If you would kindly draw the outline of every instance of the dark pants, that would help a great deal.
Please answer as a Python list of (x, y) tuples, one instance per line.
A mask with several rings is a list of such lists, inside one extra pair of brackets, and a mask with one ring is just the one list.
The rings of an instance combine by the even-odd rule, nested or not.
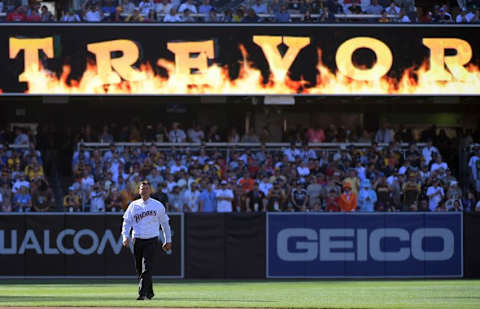
[(154, 297), (152, 278), (152, 273), (153, 261), (157, 243), (158, 239), (156, 236), (155, 238), (145, 239), (134, 238), (133, 242), (134, 252), (136, 272), (139, 280), (139, 296)]

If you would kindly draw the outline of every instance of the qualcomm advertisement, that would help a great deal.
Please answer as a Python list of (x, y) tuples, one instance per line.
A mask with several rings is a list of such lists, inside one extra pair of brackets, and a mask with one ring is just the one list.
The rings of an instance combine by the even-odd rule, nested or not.
[(386, 213), (364, 214), (276, 214), (268, 213), (267, 218), (267, 278), (305, 278), (392, 277), (463, 277), (462, 213), (402, 213), (390, 214)]

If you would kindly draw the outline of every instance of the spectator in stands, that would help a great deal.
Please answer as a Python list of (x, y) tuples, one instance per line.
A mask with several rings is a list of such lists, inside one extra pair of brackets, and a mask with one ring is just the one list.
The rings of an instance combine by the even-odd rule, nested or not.
[(344, 9), (344, 8), (341, 4), (340, 5), (338, 0), (332, 0), (328, 2), (328, 6), (329, 10), (332, 14), (345, 14)]
[(403, 210), (408, 210), (413, 204), (417, 202), (420, 196), (421, 190), (421, 185), (417, 183), (416, 178), (415, 179), (416, 175), (415, 173), (408, 173), (408, 177), (406, 182), (404, 182), (402, 186), (403, 206)]
[(103, 3), (101, 10), (103, 14), (111, 17), (115, 15), (116, 7), (113, 3), (112, 0), (104, 0)]
[(26, 16), (27, 14), (27, 21), (30, 22), (41, 22), (42, 20), (42, 16), (40, 13), (40, 5), (38, 4), (33, 4), (35, 5), (30, 5), (28, 10), (27, 11)]
[(74, 190), (73, 186), (69, 188), (69, 190), (68, 194), (64, 197), (63, 204), (64, 208), (70, 212), (74, 212), (81, 211), (81, 199), (79, 193)]
[(41, 178), (37, 178), (32, 186), (32, 207), (34, 211), (39, 212), (48, 212), (55, 202), (52, 190), (49, 188), (48, 184), (44, 178), (40, 177)]
[(216, 212), (217, 210), (217, 206), (216, 195), (212, 188), (212, 184), (207, 181), (205, 181), (203, 186), (203, 190), (200, 194), (199, 199), (199, 212)]
[[(84, 8), (84, 21), (91, 22), (101, 22), (103, 19), (103, 13), (100, 8), (99, 5), (89, 5), (86, 10)], [(84, 3), (86, 4), (89, 2), (87, 1)]]
[(20, 173), (18, 176), (18, 178), (13, 185), (12, 190), (13, 193), (17, 193), (17, 191), (19, 191), (21, 187), (26, 187), (28, 190), (30, 187), (30, 183), (28, 182), (24, 173)]
[(191, 23), (197, 22), (193, 16), (191, 16), (191, 11), (187, 9), (186, 8), (183, 12), (183, 16), (181, 16), (182, 22)]
[(451, 23), (452, 21), (452, 17), (450, 13), (448, 13), (446, 7), (442, 7), (439, 9), (439, 13), (435, 16), (434, 17), (434, 21), (438, 22), (439, 23)]
[(192, 183), (184, 192), (185, 210), (189, 212), (198, 212), (199, 210), (199, 205), (200, 191), (198, 190), (198, 186), (196, 183)]
[(252, 190), (246, 194), (246, 211), (248, 212), (252, 212), (265, 211), (266, 209), (266, 202), (267, 202), (265, 198), (266, 196), (262, 190), (260, 190), (259, 182), (255, 182), (255, 183)]
[(390, 4), (385, 10), (388, 15), (399, 15), (401, 8), (396, 5), (395, 1), (391, 1)]
[(106, 193), (104, 192), (99, 184), (95, 184), (92, 191), (91, 191), (89, 195), (90, 207), (90, 212), (103, 212), (106, 210), (105, 205)]
[(352, 192), (352, 187), (349, 182), (345, 182), (343, 188), (344, 192), (340, 195), (339, 202), (339, 206), (341, 211), (344, 212), (355, 212), (357, 209), (357, 195), (353, 193)]
[(201, 14), (208, 15), (206, 16), (210, 15), (211, 11), (215, 8), (210, 4), (210, 0), (203, 0), (201, 5), (199, 6), (198, 11)]
[(147, 16), (143, 21), (144, 22), (156, 22), (158, 21), (158, 17), (156, 11), (152, 9), (150, 9)]
[(475, 16), (476, 15), (471, 12), (469, 12), (466, 8), (462, 8), (460, 12), (456, 17), (456, 23), (471, 23)]
[(399, 14), (398, 21), (398, 22), (403, 23), (411, 23), (411, 21), (409, 17), (406, 13), (404, 9), (401, 9)]
[(137, 8), (134, 2), (129, 0), (122, 0), (122, 5), (121, 3), (122, 10), (125, 14), (129, 15)]
[(380, 143), (386, 143), (388, 144), (394, 141), (394, 136), (393, 131), (389, 128), (388, 124), (384, 123), (381, 127), (377, 132), (375, 136), (375, 142)]
[(275, 22), (282, 23), (286, 23), (291, 22), (291, 18), (290, 14), (285, 5), (282, 5), (279, 12), (275, 14)]
[(422, 150), (422, 155), (425, 160), (425, 164), (428, 165), (432, 159), (433, 156), (438, 155), (440, 154), (438, 150), (432, 143), (432, 139), (429, 138), (427, 141), (427, 145)]
[(347, 179), (346, 177), (343, 182), (344, 187), (347, 183), (349, 186), (351, 191), (356, 195), (358, 194), (358, 190), (360, 189), (360, 180), (358, 176), (357, 178), (357, 171), (354, 169), (350, 169)]
[(172, 129), (168, 134), (170, 142), (175, 143), (182, 143), (186, 141), (186, 137), (185, 133), (180, 127), (180, 126), (178, 122), (174, 122), (172, 125)]
[(308, 209), (314, 209), (315, 205), (319, 204), (321, 205), (322, 204), (322, 200), (325, 198), (325, 194), (323, 186), (319, 182), (316, 176), (311, 176), (307, 185), (306, 189), (308, 197)]
[(69, 9), (66, 13), (65, 12), (61, 19), (62, 22), (81, 22), (81, 19), (79, 15), (75, 13), (73, 9)]
[(247, 12), (246, 16), (243, 17), (242, 22), (245, 23), (255, 23), (259, 22), (259, 18), (255, 12), (252, 8), (249, 8), (247, 11)]
[(377, 197), (376, 193), (372, 188), (369, 180), (365, 180), (362, 182), (362, 186), (359, 192), (358, 197), (358, 210), (364, 212), (374, 212), (375, 210), (375, 204), (377, 201)]
[(252, 6), (251, 8), (254, 10), (257, 15), (262, 14), (266, 14), (268, 13), (268, 9), (266, 3), (265, 3), (261, 0), (255, 0), (255, 2)]
[(124, 210), (124, 205), (125, 203), (124, 198), (121, 193), (116, 186), (113, 186), (109, 192), (106, 199), (106, 210), (110, 212), (118, 212), (122, 210)]
[(280, 187), (280, 181), (276, 181), (273, 183), (273, 187), (269, 192), (269, 193), (267, 197), (267, 210), (270, 211), (274, 211), (276, 212), (281, 211), (285, 209), (285, 203), (287, 199), (287, 195), (284, 190)]
[(25, 9), (23, 6), (17, 6), (16, 9), (7, 14), (6, 21), (9, 22), (23, 22), (27, 20)]
[(303, 188), (303, 184), (301, 181), (297, 181), (296, 186), (292, 189), (290, 198), (290, 202), (291, 206), (289, 204), (289, 210), (292, 211), (305, 211), (307, 210), (308, 200), (308, 195), (307, 191)]
[[(140, 16), (140, 10), (136, 9), (134, 10), (133, 10), (132, 14), (128, 15), (126, 19), (125, 17), (125, 21), (128, 22), (138, 23), (143, 22), (143, 18), (141, 14)], [(134, 138), (129, 139), (132, 141), (133, 141), (136, 139)]]
[(21, 186), (17, 192), (13, 195), (13, 211), (18, 212), (30, 212), (32, 207), (32, 200), (31, 196), (28, 191), (28, 188), (25, 186)]
[(380, 15), (384, 9), (384, 7), (379, 4), (378, 1), (379, 0), (371, 0), (371, 1), (370, 5), (366, 8), (366, 13), (369, 14), (376, 15)]
[(347, 9), (350, 14), (361, 14), (363, 13), (361, 8), (358, 2), (352, 2), (350, 6)]
[[(234, 194), (232, 190), (227, 186), (227, 181), (223, 180), (222, 180), (218, 189), (215, 190), (215, 196), (217, 203), (217, 212), (221, 213), (224, 212), (232, 212), (233, 210), (232, 206), (232, 202), (234, 198)], [(257, 186), (257, 192), (258, 190), (258, 184)]]
[(330, 10), (328, 6), (325, 6), (320, 16), (319, 21), (321, 22), (332, 23), (336, 21), (335, 18), (334, 14), (330, 12)]
[(173, 6), (170, 2), (169, 0), (162, 0), (156, 3), (155, 4), (154, 9), (157, 13), (159, 15), (167, 15), (170, 11)]
[(183, 13), (184, 11), (188, 9), (191, 13), (196, 14), (198, 13), (197, 8), (194, 3), (193, 0), (187, 0), (179, 6), (178, 11), (179, 13)]
[(430, 211), (436, 211), (436, 209), (440, 204), (440, 203), (444, 198), (445, 196), (443, 188), (440, 185), (440, 180), (438, 179), (434, 179), (433, 181), (433, 185), (429, 187), (428, 188), (426, 194), (429, 199), (429, 207)]
[(26, 129), (21, 128), (17, 127), (16, 129), (15, 127), (15, 135), (14, 144), (17, 145), (29, 145), (30, 142), (29, 139), (28, 135), (26, 133)]
[(147, 0), (143, 1), (140, 1), (138, 5), (138, 9), (139, 9), (141, 14), (146, 16), (148, 15), (150, 11), (154, 10), (154, 5), (153, 0)]
[(318, 125), (315, 125), (317, 126), (308, 129), (306, 134), (306, 138), (309, 143), (321, 143), (325, 141), (325, 134), (323, 129)]
[(279, 11), (280, 13), (281, 5), (279, 0), (278, 0), (273, 0), (269, 3), (268, 8), (268, 13), (273, 15), (275, 16)]
[(380, 23), (387, 23), (391, 22), (390, 17), (389, 19), (388, 14), (386, 10), (384, 10), (383, 9), (382, 14), (381, 18), (377, 21)]
[(234, 21), (233, 18), (233, 14), (232, 10), (228, 8), (224, 11), (224, 15), (222, 19), (221, 18), (221, 22), (228, 23), (230, 23)]

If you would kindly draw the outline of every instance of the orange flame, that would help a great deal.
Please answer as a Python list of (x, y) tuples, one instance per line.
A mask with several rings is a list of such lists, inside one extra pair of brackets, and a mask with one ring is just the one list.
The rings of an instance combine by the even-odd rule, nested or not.
[[(295, 81), (286, 76), (283, 83), (279, 82), (271, 75), (265, 83), (261, 71), (247, 61), (247, 53), (244, 47), (240, 46), (243, 56), (238, 77), (234, 79), (230, 79), (228, 69), (215, 64), (210, 66), (204, 75), (205, 84), (190, 85), (188, 76), (176, 75), (175, 70), (175, 63), (164, 59), (159, 59), (156, 64), (167, 71), (167, 77), (157, 74), (150, 64), (143, 64), (139, 69), (142, 79), (134, 82), (126, 81), (116, 84), (104, 85), (98, 75), (95, 64), (87, 64), (87, 68), (80, 79), (67, 82), (71, 69), (68, 65), (64, 66), (60, 78), (44, 69), (39, 72), (33, 73), (27, 67), (26, 74), (27, 79), (35, 82), (30, 82), (26, 93), (31, 94), (146, 94), (159, 95), (182, 94), (264, 95), (310, 94), (315, 95), (339, 94), (344, 95), (384, 95), (388, 94), (411, 95), (432, 95), (436, 94), (463, 95), (480, 95), (480, 71), (478, 67), (472, 64), (467, 66), (468, 75), (465, 81), (451, 81), (445, 82), (433, 81), (426, 78), (427, 66), (426, 62), (420, 67), (406, 69), (399, 80), (386, 76), (376, 81), (357, 81), (343, 75), (339, 72), (333, 72), (320, 61), (317, 66), (318, 74), (316, 85), (312, 86), (305, 80)], [(322, 52), (318, 49), (320, 60)]]

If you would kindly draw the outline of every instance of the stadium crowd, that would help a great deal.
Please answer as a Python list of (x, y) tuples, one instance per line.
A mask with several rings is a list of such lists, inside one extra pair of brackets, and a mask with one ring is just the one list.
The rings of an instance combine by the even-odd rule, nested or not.
[(456, 7), (452, 8), (446, 4), (438, 4), (438, 1), (432, 1), (432, 6), (418, 11), (415, 0), (256, 0), (234, 1), (210, 0), (109, 0), (82, 0), (79, 8), (59, 8), (56, 14), (52, 13), (46, 5), (40, 6), (37, 1), (3, 0), (0, 4), (0, 10), (6, 13), (5, 21), (12, 22), (160, 22), (168, 23), (175, 22), (218, 22), (227, 23), (298, 22), (313, 23), (352, 22), (411, 23), (480, 23), (480, 0), (461, 0), (455, 1)]
[[(179, 123), (173, 123), (169, 130), (161, 124), (155, 126), (137, 123), (117, 129), (107, 126), (96, 128), (86, 124), (74, 137), (79, 146), (73, 154), (71, 165), (74, 179), (63, 199), (63, 211), (122, 212), (135, 197), (140, 180), (147, 179), (151, 184), (155, 197), (165, 203), (170, 211), (203, 212), (308, 211), (480, 211), (480, 151), (476, 150), (468, 161), (470, 180), (468, 185), (459, 185), (456, 174), (442, 158), (439, 148), (447, 154), (446, 145), (457, 144), (458, 140), (452, 140), (441, 130), (431, 127), (416, 134), (403, 128), (393, 129), (386, 125), (371, 133), (365, 130), (351, 130), (333, 125), (326, 127), (300, 128), (286, 134), (283, 141), (290, 141), (290, 147), (282, 148), (264, 145), (272, 140), (266, 127), (258, 137), (253, 130), (241, 136), (233, 128), (224, 137), (214, 125), (205, 130), (197, 124), (184, 131)], [(55, 198), (44, 172), (44, 159), (39, 149), (45, 149), (47, 132), (41, 127), (37, 136), (32, 129), (16, 127), (10, 130), (0, 130), (0, 210), (6, 212), (17, 212), (61, 210), (55, 207)], [(257, 143), (257, 146), (231, 145), (224, 148), (205, 146), (204, 142)], [(466, 131), (462, 138), (463, 145), (478, 141), (478, 132)], [(317, 147), (325, 142), (340, 143), (335, 148)], [(90, 142), (102, 143), (100, 148), (83, 146)], [(139, 146), (115, 144), (117, 142), (138, 142)], [(151, 142), (168, 142), (171, 144), (157, 147)], [(186, 147), (183, 142), (198, 143)], [(358, 142), (369, 145), (354, 146)], [(399, 143), (408, 143), (407, 148)]]
[(49, 211), (55, 207), (55, 200), (53, 192), (44, 172), (44, 161), (41, 153), (36, 146), (38, 142), (42, 142), (33, 134), (33, 129), (16, 127), (14, 130), (0, 130), (0, 211), (5, 212), (28, 212), (33, 211), (40, 212)]
[[(285, 138), (291, 141), (290, 147), (283, 149), (268, 147), (263, 143), (270, 140), (259, 138), (253, 131), (241, 137), (233, 130), (225, 137), (220, 137), (214, 129), (205, 134), (201, 127), (195, 126), (185, 131), (175, 122), (169, 131), (159, 123), (155, 131), (151, 125), (123, 127), (118, 134), (111, 133), (108, 125), (97, 131), (88, 126), (84, 127), (75, 138), (81, 145), (73, 155), (72, 165), (74, 182), (69, 188), (63, 202), (66, 211), (123, 211), (136, 196), (139, 182), (144, 179), (149, 180), (156, 198), (162, 201), (170, 211), (189, 212), (312, 211), (480, 211), (480, 186), (462, 193), (462, 188), (438, 149), (432, 143), (451, 144), (444, 132), (437, 135), (434, 127), (424, 130), (417, 140), (409, 130), (393, 130), (385, 125), (372, 134), (364, 130), (358, 134), (349, 134), (348, 130), (331, 125), (327, 128), (311, 128), (298, 131)], [(206, 147), (203, 143), (213, 141), (243, 142), (262, 143), (257, 147), (245, 147), (241, 145), (229, 148)], [(480, 152), (473, 156), (469, 163), (474, 184), (479, 184), (478, 173), (480, 166)], [(346, 143), (332, 149), (312, 148), (308, 143), (317, 143), (333, 142)], [(175, 143), (190, 142), (201, 143), (196, 146), (174, 145), (159, 148), (150, 142), (154, 141)], [(96, 149), (81, 146), (83, 142), (101, 142), (110, 146)], [(372, 142), (371, 146), (363, 147), (346, 146), (354, 142)], [(141, 142), (140, 146), (113, 144), (119, 142)], [(425, 146), (417, 147), (417, 141), (427, 141)], [(399, 142), (409, 142), (409, 147), (401, 147)], [(465, 139), (473, 141), (473, 137), (468, 133)]]

